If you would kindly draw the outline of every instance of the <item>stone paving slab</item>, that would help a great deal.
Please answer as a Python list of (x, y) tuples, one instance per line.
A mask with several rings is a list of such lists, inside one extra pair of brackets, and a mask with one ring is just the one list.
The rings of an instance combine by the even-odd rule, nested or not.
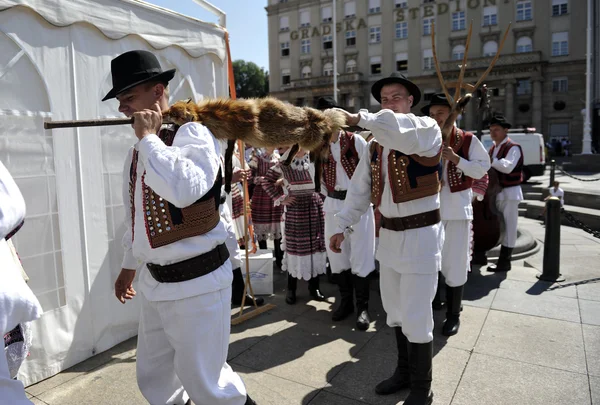
[(588, 368), (588, 373), (593, 376), (600, 377), (600, 326), (586, 325), (582, 325), (584, 342)]
[(600, 405), (600, 377), (596, 377), (590, 376), (590, 384), (592, 400), (592, 405)]
[(583, 299), (595, 301), (600, 301), (600, 273), (597, 278), (585, 283), (583, 283), (576, 285), (577, 292), (580, 299)]
[(570, 321), (580, 323), (580, 318), (578, 301), (577, 299), (558, 296), (541, 295), (537, 296), (530, 295), (526, 295), (518, 291), (503, 289), (499, 289), (492, 304), (492, 309), (517, 313), (555, 319)]
[(600, 301), (579, 300), (581, 311), (581, 315), (582, 323), (600, 326)]
[(571, 298), (577, 298), (577, 289), (575, 285), (568, 285), (564, 283), (555, 283), (547, 282), (536, 279), (533, 283), (532, 280), (528, 281), (516, 280), (512, 279), (508, 279), (501, 282), (500, 288), (507, 289), (520, 292), (527, 295), (534, 296), (539, 296), (543, 295), (550, 296), (559, 296)]
[(524, 404), (529, 405), (546, 405), (551, 404), (582, 405), (591, 403), (590, 392), (587, 375), (569, 372), (481, 354), (474, 353), (471, 357), (451, 405), (479, 405), (483, 404), (504, 405)]
[(458, 334), (450, 337), (446, 337), (441, 334), (446, 312), (445, 310), (435, 311), (434, 316), (434, 346), (440, 349), (445, 346), (469, 351), (473, 349), (479, 337), (485, 321), (488, 314), (489, 310), (481, 308), (468, 306), (464, 305), (460, 318), (460, 330)]
[(475, 352), (563, 370), (586, 374), (587, 370), (583, 339), (581, 331), (581, 325), (576, 323), (492, 310), (486, 320), (475, 348)]
[[(310, 405), (356, 405), (365, 404), (362, 402), (356, 401), (345, 396), (338, 395), (325, 391), (321, 391), (310, 403)], [(392, 404), (390, 401), (388, 404)]]

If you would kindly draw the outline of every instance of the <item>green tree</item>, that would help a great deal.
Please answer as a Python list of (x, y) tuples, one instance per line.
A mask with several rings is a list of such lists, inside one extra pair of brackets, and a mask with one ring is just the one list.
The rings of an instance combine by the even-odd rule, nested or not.
[(268, 73), (253, 62), (247, 62), (243, 60), (237, 60), (233, 62), (233, 67), (234, 75), (237, 97), (241, 98), (264, 97), (268, 94), (269, 90)]

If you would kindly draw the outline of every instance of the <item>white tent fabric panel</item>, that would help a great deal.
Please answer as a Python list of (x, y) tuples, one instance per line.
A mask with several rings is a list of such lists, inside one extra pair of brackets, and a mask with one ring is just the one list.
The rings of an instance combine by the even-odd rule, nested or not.
[[(120, 115), (116, 101), (100, 102), (101, 98), (111, 89), (110, 62), (117, 54), (134, 49), (146, 49), (156, 53), (164, 69), (177, 68), (177, 74), (170, 84), (172, 101), (190, 98), (194, 100), (227, 95), (227, 75), (223, 31), (209, 25), (130, 0), (68, 0), (22, 1), (0, 0), (0, 87), (0, 159), (14, 176), (26, 199), (28, 210), (25, 225), (15, 238), (15, 244), (31, 280), (29, 285), (42, 303), (44, 311), (42, 318), (34, 322), (34, 344), (30, 356), (21, 368), (19, 378), (27, 385), (37, 382), (107, 349), (136, 334), (139, 307), (135, 299), (123, 306), (114, 298), (113, 284), (120, 270), (125, 207), (122, 196), (124, 157), (136, 140), (129, 126), (54, 130), (50, 132), (43, 129), (43, 120), (80, 119)], [(129, 20), (118, 29), (111, 31), (109, 22)], [(94, 18), (107, 21), (98, 21), (98, 27), (90, 25)], [(127, 35), (136, 31), (150, 35)], [(110, 12), (102, 17), (98, 10)]]

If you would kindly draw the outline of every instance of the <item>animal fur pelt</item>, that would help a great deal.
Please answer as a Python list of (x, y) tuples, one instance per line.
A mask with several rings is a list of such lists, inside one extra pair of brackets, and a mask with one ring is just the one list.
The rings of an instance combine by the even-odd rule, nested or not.
[(190, 122), (200, 122), (208, 128), (217, 139), (225, 139), (229, 141), (225, 158), (226, 168), (225, 179), (228, 192), (231, 181), (231, 158), (233, 141), (240, 140), (254, 147), (266, 147), (293, 146), (289, 156), (285, 163), (289, 165), (301, 147), (314, 153), (316, 165), (322, 160), (317, 157), (327, 153), (327, 148), (333, 134), (345, 126), (345, 116), (336, 110), (321, 111), (307, 107), (297, 107), (271, 97), (256, 99), (208, 99), (197, 104), (183, 101), (176, 103), (163, 113), (163, 118), (180, 125)]

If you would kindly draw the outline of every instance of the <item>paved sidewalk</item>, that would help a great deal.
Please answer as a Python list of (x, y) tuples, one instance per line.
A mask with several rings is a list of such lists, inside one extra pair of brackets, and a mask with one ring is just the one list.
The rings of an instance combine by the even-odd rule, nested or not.
[[(445, 339), (440, 333), (443, 313), (436, 313), (434, 375), (435, 404), (472, 405), (535, 404), (600, 404), (600, 241), (578, 229), (562, 227), (561, 271), (568, 279), (559, 285), (541, 282), (534, 277), (541, 269), (543, 248), (536, 256), (513, 263), (513, 270), (504, 274), (493, 274), (477, 269), (471, 274), (467, 287), (459, 335)], [(322, 280), (323, 291), (332, 297), (325, 303), (309, 301), (306, 283), (298, 283), (298, 304), (291, 306), (284, 303), (285, 276), (276, 271), (276, 295), (268, 300), (278, 307), (232, 329), (229, 362), (241, 374), (252, 396), (259, 405), (282, 405), (307, 404), (316, 405), (401, 404), (407, 393), (383, 397), (374, 394), (374, 385), (393, 373), (396, 354), (393, 331), (385, 325), (385, 318), (376, 284), (372, 289), (371, 312), (374, 322), (368, 332), (354, 331), (352, 319), (334, 324), (330, 320), (336, 287)], [(54, 377), (27, 388), (35, 404), (63, 405), (80, 404), (145, 404), (135, 382), (135, 338)], [(544, 228), (538, 221), (520, 218), (520, 225), (543, 242)]]

